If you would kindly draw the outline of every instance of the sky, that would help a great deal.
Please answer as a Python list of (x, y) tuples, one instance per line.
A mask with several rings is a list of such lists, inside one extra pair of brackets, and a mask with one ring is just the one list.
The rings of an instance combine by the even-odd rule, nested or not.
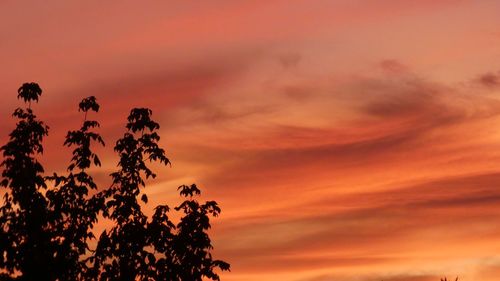
[(231, 263), (232, 271), (221, 275), (224, 281), (280, 280), (301, 281), (431, 281), (446, 276), (466, 281), (494, 281), (500, 274), (500, 16), (500, 0), (431, 0), (281, 0), (147, 1), (12, 1), (0, 1), (0, 141), (4, 144), (12, 127), (11, 112), (22, 103), (16, 100), (18, 86), (25, 82), (38, 82), (44, 91), (35, 113), (51, 127), (42, 161), (48, 173), (64, 171), (70, 159), (70, 149), (60, 149), (67, 130), (78, 128), (83, 116), (77, 112), (78, 101), (93, 94), (101, 104), (101, 111), (92, 117), (99, 120), (107, 147), (97, 148), (104, 166), (92, 173), (104, 187), (112, 181), (107, 175), (116, 169), (117, 158), (112, 151), (113, 143), (124, 133), (126, 117), (132, 107), (150, 107), (160, 126), (161, 143), (173, 164), (171, 168), (154, 167), (160, 176), (146, 187), (150, 202), (147, 212), (156, 204), (178, 202), (177, 185), (196, 183), (202, 188), (204, 200), (216, 200), (223, 210), (211, 229), (215, 256)]

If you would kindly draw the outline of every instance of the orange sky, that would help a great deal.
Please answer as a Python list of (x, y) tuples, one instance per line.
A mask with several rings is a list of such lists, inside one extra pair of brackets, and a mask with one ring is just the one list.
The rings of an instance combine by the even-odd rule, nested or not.
[(500, 6), (499, 0), (378, 0), (156, 1), (146, 4), (133, 1), (85, 1), (80, 3), (64, 1), (7, 1), (0, 2), (0, 140), (4, 143), (13, 124), (7, 119), (18, 104), (15, 91), (24, 81), (38, 81), (45, 91), (36, 112), (52, 128), (43, 162), (48, 172), (65, 170), (71, 151), (60, 149), (66, 131), (75, 128), (82, 119), (76, 110), (80, 98), (95, 94), (103, 109), (98, 115), (108, 147), (100, 152), (103, 157), (103, 168), (93, 174), (105, 185), (110, 181), (106, 176), (115, 168), (116, 158), (112, 153), (113, 142), (123, 133), (124, 121), (130, 107), (151, 107), (161, 126), (162, 142), (174, 166), (160, 171), (160, 177), (148, 187), (151, 204), (177, 201), (176, 186), (196, 182), (204, 189), (204, 198), (218, 201), (224, 211), (212, 230), (217, 257), (232, 263), (232, 272), (223, 274), (223, 281), (263, 280), (320, 281), (421, 281), (438, 280), (440, 276), (461, 276), (463, 281), (494, 281), (500, 276)]

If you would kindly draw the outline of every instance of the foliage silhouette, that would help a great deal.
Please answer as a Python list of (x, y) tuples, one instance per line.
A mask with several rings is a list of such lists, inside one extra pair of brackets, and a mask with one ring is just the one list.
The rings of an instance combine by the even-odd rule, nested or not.
[(72, 153), (72, 157), (67, 176), (60, 176), (56, 175), (46, 178), (54, 181), (54, 189), (47, 191), (47, 197), (50, 203), (49, 205), (53, 220), (51, 225), (58, 248), (56, 263), (57, 276), (64, 280), (74, 280), (83, 279), (90, 274), (86, 266), (86, 260), (82, 259), (89, 249), (87, 240), (95, 238), (91, 228), (97, 221), (97, 215), (103, 207), (103, 199), (97, 196), (88, 197), (89, 190), (96, 190), (97, 186), (92, 177), (85, 170), (93, 165), (100, 166), (101, 162), (96, 154), (91, 151), (91, 142), (97, 142), (104, 146), (104, 141), (98, 133), (91, 130), (100, 126), (98, 122), (87, 120), (87, 114), (89, 110), (98, 112), (99, 108), (95, 97), (91, 96), (82, 100), (78, 109), (86, 114), (82, 126), (78, 131), (68, 131), (64, 145), (69, 147), (76, 146)]
[[(147, 163), (156, 162), (166, 165), (170, 163), (159, 143), (159, 124), (151, 119), (152, 111), (146, 108), (135, 108), (131, 110), (126, 127), (127, 131), (116, 143), (114, 149), (119, 155), (118, 170), (111, 174), (112, 184), (108, 189), (100, 188), (88, 172), (89, 168), (101, 166), (101, 161), (92, 149), (93, 144), (105, 145), (102, 137), (95, 131), (100, 125), (97, 121), (87, 120), (88, 112), (99, 112), (99, 104), (94, 96), (83, 99), (78, 108), (84, 113), (83, 125), (77, 130), (68, 132), (64, 145), (73, 148), (71, 160), (65, 175), (44, 176), (44, 170), (36, 157), (43, 152), (42, 140), (48, 133), (48, 127), (33, 114), (31, 102), (37, 102), (43, 92), (37, 83), (25, 83), (18, 89), (18, 98), (23, 100), (29, 107), (15, 109), (13, 116), (19, 120), (7, 144), (0, 148), (3, 154), (1, 186), (6, 189), (0, 212), (0, 280), (200, 280), (205, 279), (220, 280), (216, 270), (229, 270), (229, 263), (213, 259), (211, 254), (212, 246), (207, 232), (210, 227), (210, 216), (217, 217), (221, 211), (216, 202), (211, 201), (201, 204), (192, 198), (202, 193), (195, 185), (179, 187), (180, 195), (187, 199), (174, 209), (182, 214), (177, 224), (169, 218), (169, 205), (158, 205), (150, 219), (140, 208), (149, 201), (142, 191), (146, 186), (146, 181), (157, 177)], [(94, 250), (90, 246), (90, 240), (95, 239), (93, 229), (101, 215), (114, 224), (101, 234)]]
[[(156, 131), (160, 126), (150, 118), (151, 110), (143, 108), (137, 108), (132, 110), (128, 118), (127, 131), (122, 138), (118, 140), (114, 148), (120, 157), (118, 165), (119, 171), (112, 173), (113, 185), (104, 193), (106, 198), (110, 198), (105, 204), (104, 214), (115, 222), (115, 226), (110, 231), (102, 233), (95, 254), (96, 266), (102, 267), (101, 280), (134, 280), (138, 279), (143, 280), (148, 280), (151, 265), (148, 261), (154, 260), (154, 254), (147, 248), (148, 242), (147, 216), (142, 212), (138, 197), (141, 192), (140, 188), (145, 186), (145, 179), (156, 177), (156, 174), (151, 171), (146, 164), (147, 161), (151, 162), (158, 161), (164, 164), (170, 163), (163, 150), (158, 145), (159, 137)], [(144, 193), (141, 197), (142, 201), (147, 202), (147, 198)]]
[(36, 155), (43, 153), (42, 139), (48, 135), (48, 128), (43, 122), (38, 120), (31, 109), (31, 101), (37, 102), (42, 92), (39, 86), (34, 83), (25, 83), (18, 89), (18, 98), (22, 99), (30, 106), (26, 108), (17, 108), (12, 115), (18, 119), (17, 127), (11, 132), (9, 142), (0, 148), (3, 154), (4, 159), (1, 164), (3, 168), (1, 185), (7, 188), (4, 198), (4, 203), (0, 208), (1, 244), (0, 267), (9, 273), (14, 273), (19, 270), (22, 274), (22, 280), (54, 280), (54, 255), (57, 250), (51, 239), (49, 225), (50, 215), (48, 207), (48, 201), (43, 192), (47, 187), (43, 174), (44, 170), (36, 158)]

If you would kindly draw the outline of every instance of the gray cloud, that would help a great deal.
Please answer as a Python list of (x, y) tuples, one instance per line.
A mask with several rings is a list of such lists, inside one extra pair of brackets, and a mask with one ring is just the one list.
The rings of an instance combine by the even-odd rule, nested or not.
[(495, 88), (500, 86), (500, 72), (495, 73), (491, 72), (490, 73), (486, 73), (479, 76), (476, 81), (481, 85), (491, 88)]

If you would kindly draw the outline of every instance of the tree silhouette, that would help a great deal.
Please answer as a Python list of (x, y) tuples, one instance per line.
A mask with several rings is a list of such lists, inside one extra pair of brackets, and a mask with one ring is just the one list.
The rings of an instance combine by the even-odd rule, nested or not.
[[(212, 245), (207, 232), (210, 227), (209, 217), (219, 215), (220, 209), (214, 200), (201, 204), (192, 198), (201, 192), (195, 185), (179, 187), (180, 194), (187, 199), (173, 210), (181, 212), (182, 216), (177, 224), (168, 218), (169, 205), (158, 205), (150, 219), (140, 208), (149, 201), (142, 191), (146, 186), (146, 180), (155, 178), (156, 174), (148, 167), (148, 163), (157, 162), (166, 165), (171, 163), (159, 145), (158, 124), (151, 119), (152, 111), (146, 108), (136, 108), (131, 111), (124, 136), (116, 142), (114, 150), (119, 154), (118, 171), (111, 174), (112, 184), (108, 189), (99, 188), (87, 171), (91, 166), (100, 167), (101, 161), (91, 148), (93, 143), (104, 145), (104, 141), (95, 130), (99, 125), (98, 121), (87, 120), (88, 112), (99, 112), (99, 105), (94, 96), (83, 99), (78, 108), (84, 113), (84, 120), (80, 129), (68, 132), (64, 145), (73, 148), (71, 160), (65, 175), (44, 176), (44, 169), (35, 157), (43, 152), (42, 140), (48, 133), (48, 127), (36, 118), (31, 108), (31, 101), (37, 102), (43, 91), (37, 83), (25, 83), (18, 91), (18, 98), (28, 104), (26, 109), (17, 108), (13, 115), (19, 120), (7, 144), (0, 148), (3, 153), (1, 186), (5, 187), (4, 199), (0, 209), (0, 268), (2, 280), (193, 280), (211, 279), (220, 280), (216, 270), (229, 270), (229, 263), (212, 259), (211, 251)], [(101, 234), (94, 250), (88, 242), (94, 238), (93, 229), (98, 220), (100, 213), (114, 224)]]
[(52, 229), (58, 249), (56, 259), (57, 276), (64, 280), (75, 280), (82, 279), (89, 274), (86, 264), (86, 260), (82, 259), (89, 249), (88, 244), (89, 239), (95, 238), (91, 228), (97, 221), (97, 215), (103, 208), (103, 199), (98, 196), (89, 196), (89, 190), (96, 190), (97, 186), (92, 177), (85, 170), (93, 165), (100, 166), (101, 162), (96, 154), (91, 151), (91, 142), (97, 142), (104, 146), (104, 142), (100, 135), (91, 130), (99, 126), (99, 122), (87, 120), (88, 110), (98, 112), (99, 108), (95, 97), (91, 96), (82, 100), (79, 106), (79, 111), (83, 111), (85, 116), (82, 126), (79, 130), (68, 132), (64, 145), (69, 147), (76, 146), (72, 153), (72, 157), (67, 176), (61, 176), (55, 175), (47, 178), (55, 182), (55, 188), (47, 192), (50, 210), (53, 215)]
[[(174, 209), (183, 212), (183, 216), (178, 224), (174, 225), (169, 219), (167, 215), (169, 208), (167, 205), (161, 205), (156, 207), (152, 221), (148, 226), (149, 237), (156, 252), (162, 255), (156, 255), (158, 259), (153, 256), (152, 265), (155, 270), (154, 275), (150, 276), (155, 280), (186, 280), (201, 281), (204, 277), (213, 280), (220, 280), (218, 274), (216, 274), (215, 269), (229, 270), (229, 264), (220, 260), (213, 260), (210, 251), (212, 248), (211, 241), (206, 231), (210, 228), (209, 215), (216, 216), (220, 213), (220, 209), (215, 201), (209, 201), (201, 205), (197, 201), (193, 199), (194, 196), (200, 195), (201, 191), (194, 184), (190, 186), (183, 185), (178, 188), (181, 195), (187, 198), (184, 202)], [(169, 279), (162, 279), (167, 275)]]
[[(151, 267), (149, 261), (153, 259), (154, 254), (147, 249), (148, 244), (147, 217), (142, 211), (138, 198), (141, 192), (140, 188), (145, 186), (145, 179), (157, 177), (146, 164), (147, 161), (151, 162), (158, 161), (166, 165), (170, 163), (163, 150), (157, 144), (160, 138), (156, 131), (160, 126), (150, 118), (151, 110), (144, 108), (134, 108), (128, 118), (127, 131), (122, 138), (118, 140), (114, 149), (121, 156), (118, 164), (119, 170), (111, 175), (113, 179), (113, 184), (111, 188), (105, 191), (105, 196), (111, 199), (106, 204), (105, 215), (115, 221), (115, 226), (108, 232), (102, 232), (96, 251), (96, 265), (102, 267), (102, 273), (99, 279), (106, 280), (146, 280), (150, 277)], [(144, 193), (140, 199), (146, 204), (147, 197)]]
[[(194, 183), (190, 186), (183, 185), (179, 187), (180, 194), (188, 198), (174, 210), (181, 210), (184, 214), (177, 226), (178, 232), (174, 237), (172, 242), (174, 256), (178, 259), (179, 269), (179, 280), (192, 280), (201, 281), (204, 276), (214, 280), (219, 280), (219, 276), (214, 271), (215, 267), (224, 270), (229, 270), (229, 264), (223, 261), (217, 260), (213, 260), (210, 251), (212, 248), (211, 241), (206, 231), (210, 228), (209, 215), (216, 217), (220, 214), (221, 210), (215, 201), (209, 201), (203, 204), (198, 203), (193, 197), (202, 193)], [(169, 252), (163, 252), (165, 256), (169, 256)]]
[(42, 139), (48, 135), (48, 127), (35, 116), (31, 108), (31, 101), (37, 102), (42, 91), (36, 83), (25, 83), (18, 89), (18, 97), (28, 103), (28, 108), (17, 108), (12, 115), (18, 119), (16, 127), (11, 133), (9, 142), (0, 148), (3, 154), (4, 159), (1, 164), (3, 168), (1, 185), (7, 188), (4, 197), (4, 202), (0, 209), (1, 244), (0, 267), (5, 271), (11, 274), (20, 272), (23, 280), (53, 280), (55, 250), (50, 233), (48, 201), (43, 192), (47, 187), (43, 174), (44, 170), (36, 158), (36, 155), (43, 153)]

